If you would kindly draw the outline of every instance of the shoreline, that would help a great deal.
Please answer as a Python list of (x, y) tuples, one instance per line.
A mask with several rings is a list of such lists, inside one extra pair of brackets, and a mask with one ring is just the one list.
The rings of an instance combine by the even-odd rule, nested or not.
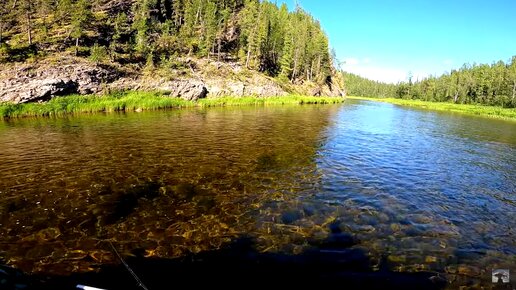
[(40, 103), (23, 103), (19, 104), (9, 103), (0, 103), (0, 119), (32, 117), (52, 117), (86, 113), (135, 112), (169, 109), (218, 107), (233, 106), (295, 105), (310, 104), (329, 104), (344, 103), (347, 99), (354, 100), (361, 100), (383, 102), (401, 106), (425, 109), (429, 110), (450, 112), (516, 122), (516, 108), (506, 108), (491, 106), (464, 104), (456, 104), (444, 102), (436, 102), (390, 98), (359, 97), (355, 96), (339, 97), (322, 97), (294, 95), (267, 97), (250, 96), (246, 97), (225, 97), (200, 99), (196, 101), (190, 101), (168, 96), (164, 93), (158, 92), (134, 91), (122, 92), (104, 95), (71, 95), (53, 98), (49, 101)]
[(480, 105), (464, 104), (457, 104), (445, 102), (436, 102), (417, 100), (411, 100), (391, 98), (382, 98), (364, 97), (348, 96), (347, 99), (374, 101), (409, 107), (425, 109), (436, 111), (443, 111), (463, 114), (468, 115), (479, 116), (502, 120), (504, 120), (516, 122), (516, 108), (505, 108), (501, 107)]
[(136, 112), (176, 108), (205, 107), (241, 106), (286, 105), (319, 104), (329, 104), (344, 103), (345, 97), (320, 97), (292, 95), (273, 97), (226, 97), (201, 99), (197, 101), (188, 101), (180, 98), (168, 97), (164, 93), (154, 92), (129, 91), (125, 92), (98, 96), (94, 95), (72, 95), (60, 97), (56, 97), (47, 102), (39, 103), (24, 103), (20, 104), (6, 103), (0, 103), (0, 118), (5, 119), (13, 118), (62, 116), (67, 115), (85, 113), (116, 112)]

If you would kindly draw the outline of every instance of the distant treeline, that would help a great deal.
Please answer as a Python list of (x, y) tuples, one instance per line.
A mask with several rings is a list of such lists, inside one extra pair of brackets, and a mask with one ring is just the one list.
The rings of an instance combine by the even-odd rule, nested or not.
[(385, 83), (368, 79), (355, 74), (350, 73), (342, 71), (342, 75), (344, 80), (346, 90), (348, 95), (352, 96), (375, 97), (395, 97), (398, 85)]
[(390, 97), (408, 99), (419, 99), (428, 101), (449, 102), (464, 104), (481, 104), (499, 106), (511, 108), (516, 107), (516, 55), (509, 62), (505, 63), (501, 61), (490, 65), (484, 64), (463, 65), (460, 69), (454, 70), (439, 77), (430, 77), (413, 83), (411, 80), (397, 84), (387, 84), (369, 80), (353, 74), (343, 72), (344, 79), (347, 89), (349, 95), (377, 97)]
[(331, 72), (332, 65), (327, 38), (318, 21), (298, 6), (291, 12), (284, 3), (279, 7), (273, 2), (254, 0), (0, 0), (0, 62), (19, 61), (42, 54), (66, 51), (98, 60), (106, 59), (123, 64), (138, 64), (152, 66), (174, 66), (174, 59), (180, 56), (210, 57), (222, 60), (229, 58), (237, 59), (249, 68), (294, 81), (299, 80), (310, 80), (323, 82)]

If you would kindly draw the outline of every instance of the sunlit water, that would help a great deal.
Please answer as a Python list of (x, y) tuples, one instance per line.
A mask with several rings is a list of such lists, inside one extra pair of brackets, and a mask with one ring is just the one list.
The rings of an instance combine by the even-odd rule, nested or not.
[(316, 248), (359, 249), (367, 256), (371, 270), (386, 269), (404, 272), (427, 271), (440, 273), (453, 285), (490, 285), (491, 268), (514, 268), (516, 256), (516, 127), (515, 123), (443, 113), (414, 110), (381, 103), (350, 101), (343, 105), (227, 108), (81, 116), (53, 119), (46, 118), (13, 120), (0, 123), (0, 261), (28, 272), (54, 274), (94, 271), (101, 265), (119, 262), (105, 242), (110, 240), (124, 256), (140, 250), (147, 257), (170, 258), (219, 249), (242, 237), (252, 238), (257, 251), (300, 255)]

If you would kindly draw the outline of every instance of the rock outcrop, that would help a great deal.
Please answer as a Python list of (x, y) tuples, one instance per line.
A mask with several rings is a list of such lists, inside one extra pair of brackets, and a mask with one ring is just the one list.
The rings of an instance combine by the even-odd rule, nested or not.
[(265, 79), (258, 81), (260, 82), (252, 81), (226, 81), (218, 79), (207, 79), (206, 84), (210, 93), (209, 97), (215, 98), (219, 97), (228, 96), (240, 97), (247, 96), (268, 97), (275, 96), (283, 96), (289, 94), (281, 88), (281, 87), (272, 81)]
[(207, 98), (209, 91), (205, 83), (199, 80), (192, 79), (188, 79), (166, 80), (162, 78), (122, 78), (108, 85), (108, 88), (113, 91), (120, 90), (125, 91), (130, 90), (153, 91), (157, 91), (162, 92), (171, 97), (176, 97), (192, 101), (197, 101), (198, 99)]
[(208, 95), (208, 91), (204, 83), (198, 81), (190, 80), (181, 80), (177, 81), (165, 83), (168, 85), (161, 87), (161, 90), (170, 91), (170, 97), (178, 97), (186, 100), (193, 101), (204, 98)]
[(243, 81), (233, 80), (227, 80), (220, 77), (212, 77), (203, 80), (199, 78), (168, 80), (160, 78), (122, 78), (108, 85), (110, 90), (130, 90), (159, 91), (164, 92), (171, 97), (179, 97), (188, 100), (194, 101), (204, 98), (215, 98), (227, 96), (239, 97), (248, 96), (266, 97), (287, 95), (288, 93), (273, 81), (266, 78), (257, 80), (255, 79)]
[(75, 63), (77, 64), (55, 65), (28, 65), (7, 69), (3, 69), (0, 75), (0, 102), (9, 102), (20, 103), (46, 101), (56, 96), (66, 95), (75, 93), (82, 94), (91, 94), (101, 92), (103, 84), (113, 81), (119, 74), (114, 70), (109, 68), (87, 63)]
[(77, 83), (76, 83), (69, 79), (55, 78), (50, 78), (46, 79), (37, 79), (25, 82), (7, 84), (10, 86), (3, 90), (0, 85), (0, 101), (9, 101), (17, 103), (35, 102), (42, 101), (48, 101), (54, 96), (70, 94), (77, 92)]
[(325, 81), (325, 83), (321, 85), (319, 84), (312, 83), (310, 87), (312, 88), (308, 90), (311, 96), (320, 96), (341, 97), (345, 97), (346, 93), (344, 89), (342, 88), (344, 87), (342, 83), (336, 83), (334, 79), (330, 76), (328, 76)]
[[(236, 61), (212, 61), (205, 59), (186, 59), (182, 60), (191, 69), (187, 72), (170, 72), (164, 77), (148, 76), (140, 72), (122, 73), (113, 67), (93, 64), (87, 61), (74, 58), (64, 58), (56, 62), (44, 61), (39, 63), (0, 67), (0, 102), (10, 102), (19, 103), (48, 101), (53, 97), (72, 94), (93, 94), (114, 91), (138, 90), (143, 91), (158, 91), (170, 96), (192, 101), (204, 98), (214, 98), (228, 96), (238, 97), (249, 96), (263, 97), (284, 96), (289, 93), (274, 79), (257, 72), (246, 69)], [(328, 78), (325, 85), (318, 85), (314, 83), (286, 85), (289, 91), (298, 94), (308, 94), (316, 96), (344, 96), (344, 92)]]

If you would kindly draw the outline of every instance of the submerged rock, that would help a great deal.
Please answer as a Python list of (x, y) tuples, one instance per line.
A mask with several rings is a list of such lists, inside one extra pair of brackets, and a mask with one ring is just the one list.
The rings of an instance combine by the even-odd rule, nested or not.
[(81, 260), (86, 258), (87, 256), (88, 258), (88, 254), (86, 251), (77, 249), (78, 250), (72, 250), (67, 252), (63, 258), (66, 260)]
[(281, 216), (281, 222), (285, 224), (292, 224), (297, 221), (303, 218), (303, 214), (301, 211), (297, 210), (291, 210), (284, 212)]
[(398, 263), (402, 263), (406, 262), (406, 256), (404, 255), (389, 255), (387, 258), (389, 262)]
[(476, 277), (481, 275), (481, 271), (477, 267), (466, 265), (460, 265), (457, 269), (458, 274), (472, 277)]

